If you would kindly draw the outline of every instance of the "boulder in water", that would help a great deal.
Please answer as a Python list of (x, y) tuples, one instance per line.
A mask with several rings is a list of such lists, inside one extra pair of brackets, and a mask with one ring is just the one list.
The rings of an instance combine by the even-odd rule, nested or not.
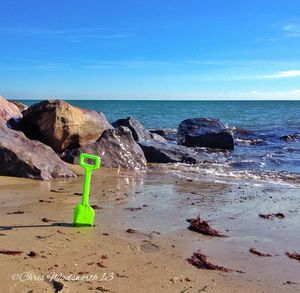
[(285, 141), (288, 142), (295, 141), (299, 139), (300, 139), (300, 135), (299, 133), (295, 133), (293, 134), (285, 135), (280, 137), (280, 139)]
[(149, 129), (149, 131), (153, 134), (157, 134), (164, 138), (168, 141), (176, 141), (177, 135), (177, 130), (175, 129), (170, 128), (167, 128), (163, 129)]
[(212, 148), (213, 149), (234, 149), (234, 140), (232, 132), (218, 119), (195, 118), (193, 119), (187, 119), (183, 121), (179, 124), (177, 136), (177, 140), (178, 144), (183, 145), (190, 147), (195, 147), (195, 146)]
[(139, 142), (139, 143), (145, 155), (147, 162), (152, 163), (174, 163), (181, 162), (191, 164), (195, 164), (199, 161), (199, 157), (197, 153), (190, 149), (184, 146), (174, 145), (174, 144), (158, 142), (155, 141)]

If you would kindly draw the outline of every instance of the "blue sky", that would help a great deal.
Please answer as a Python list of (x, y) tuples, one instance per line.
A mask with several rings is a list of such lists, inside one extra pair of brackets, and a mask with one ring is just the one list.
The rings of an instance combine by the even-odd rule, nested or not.
[(0, 32), (1, 41), (0, 50), (0, 94), (9, 98), (28, 99), (62, 98), (67, 99), (300, 99), (300, 0), (281, 1), (277, 0), (163, 0), (87, 0), (53, 0), (49, 1), (31, 0), (10, 0), (1, 2), (0, 17), (1, 21)]

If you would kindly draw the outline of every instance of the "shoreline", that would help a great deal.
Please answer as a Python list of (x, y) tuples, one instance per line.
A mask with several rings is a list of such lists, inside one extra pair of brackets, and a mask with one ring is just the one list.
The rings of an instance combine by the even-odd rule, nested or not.
[[(300, 287), (296, 282), (300, 264), (284, 255), (286, 251), (294, 252), (300, 242), (297, 224), (300, 218), (299, 210), (295, 208), (300, 200), (295, 189), (286, 187), (271, 185), (267, 183), (260, 186), (244, 186), (241, 182), (236, 184), (205, 181), (188, 181), (153, 169), (139, 174), (123, 170), (103, 169), (93, 174), (90, 200), (92, 205), (97, 205), (95, 224), (95, 228), (76, 228), (71, 226), (74, 206), (80, 201), (80, 196), (73, 193), (81, 193), (83, 176), (70, 180), (37, 181), (25, 179), (0, 177), (0, 209), (2, 216), (1, 233), (6, 235), (1, 237), (1, 249), (20, 250), (24, 252), (19, 256), (0, 255), (1, 261), (6, 270), (1, 272), (0, 281), (6, 291), (16, 292), (21, 290), (53, 292), (52, 284), (46, 281), (30, 282), (11, 281), (11, 274), (23, 271), (31, 271), (36, 274), (55, 272), (66, 274), (115, 272), (115, 278), (108, 282), (78, 282), (62, 281), (63, 287), (61, 292), (81, 292), (90, 288), (96, 292), (102, 287), (109, 292), (183, 292), (196, 292), (206, 286), (207, 291), (220, 292), (287, 292), (296, 292)], [(186, 260), (199, 248), (213, 263), (233, 269), (244, 271), (244, 274), (202, 270), (190, 265)], [(199, 214), (215, 228), (230, 237), (214, 238), (188, 230), (186, 219), (195, 217)], [(268, 220), (260, 218), (258, 213), (282, 212), (286, 217), (281, 220)], [(259, 257), (248, 252), (252, 247), (260, 251), (273, 254), (273, 257)], [(31, 250), (38, 254), (34, 257), (26, 256)], [(24, 214), (6, 214), (22, 210)], [(80, 169), (75, 166), (76, 172), (80, 175)], [(50, 222), (42, 222), (43, 218), (47, 218)], [(107, 255), (108, 259), (101, 259), (102, 255)], [(132, 228), (131, 234), (125, 231)]]

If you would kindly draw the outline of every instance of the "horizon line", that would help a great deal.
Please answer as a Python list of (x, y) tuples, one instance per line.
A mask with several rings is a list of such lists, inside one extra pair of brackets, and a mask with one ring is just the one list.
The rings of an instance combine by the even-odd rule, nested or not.
[(36, 99), (32, 98), (34, 99), (6, 99), (9, 101), (40, 101), (53, 100), (74, 101), (149, 101), (170, 102), (197, 102), (201, 101), (208, 102), (214, 101), (219, 102), (234, 101), (239, 102), (260, 101), (276, 101), (280, 102), (291, 101), (295, 101), (300, 102), (300, 99), (68, 99), (56, 98), (50, 99), (52, 98), (46, 99)]

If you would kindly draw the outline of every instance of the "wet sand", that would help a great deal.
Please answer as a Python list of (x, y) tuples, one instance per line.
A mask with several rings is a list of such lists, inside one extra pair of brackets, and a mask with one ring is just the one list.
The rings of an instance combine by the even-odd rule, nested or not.
[[(189, 181), (177, 178), (154, 169), (142, 174), (136, 174), (124, 171), (102, 169), (93, 174), (90, 201), (90, 205), (97, 205), (95, 223), (96, 227), (72, 227), (73, 209), (81, 198), (77, 193), (82, 193), (83, 176), (72, 180), (43, 182), (34, 180), (0, 177), (0, 250), (19, 250), (23, 252), (19, 255), (10, 255), (0, 254), (0, 282), (3, 292), (55, 292), (54, 286), (62, 292), (242, 292), (300, 292), (300, 262), (289, 258), (285, 255), (286, 251), (299, 253), (300, 233), (300, 202), (299, 189), (249, 181), (247, 185), (240, 181), (217, 182), (205, 181)], [(242, 271), (245, 273), (213, 271), (199, 269), (188, 263), (186, 259), (199, 249), (215, 264)], [(189, 230), (186, 219), (195, 217), (199, 214), (214, 228), (228, 236), (224, 238), (206, 236)], [(58, 284), (49, 281), (55, 273), (59, 275), (89, 276), (97, 274), (98, 280), (78, 281), (59, 280)], [(264, 213), (283, 212), (285, 219), (268, 220), (259, 217), (259, 213)], [(275, 256), (262, 257), (249, 253), (250, 247)], [(32, 281), (27, 279), (47, 275), (48, 279)], [(30, 251), (36, 252), (36, 256), (28, 257)], [(21, 276), (21, 282), (15, 274), (28, 273)], [(133, 233), (128, 233), (127, 229), (134, 229)], [(25, 213), (12, 214), (17, 211)]]

